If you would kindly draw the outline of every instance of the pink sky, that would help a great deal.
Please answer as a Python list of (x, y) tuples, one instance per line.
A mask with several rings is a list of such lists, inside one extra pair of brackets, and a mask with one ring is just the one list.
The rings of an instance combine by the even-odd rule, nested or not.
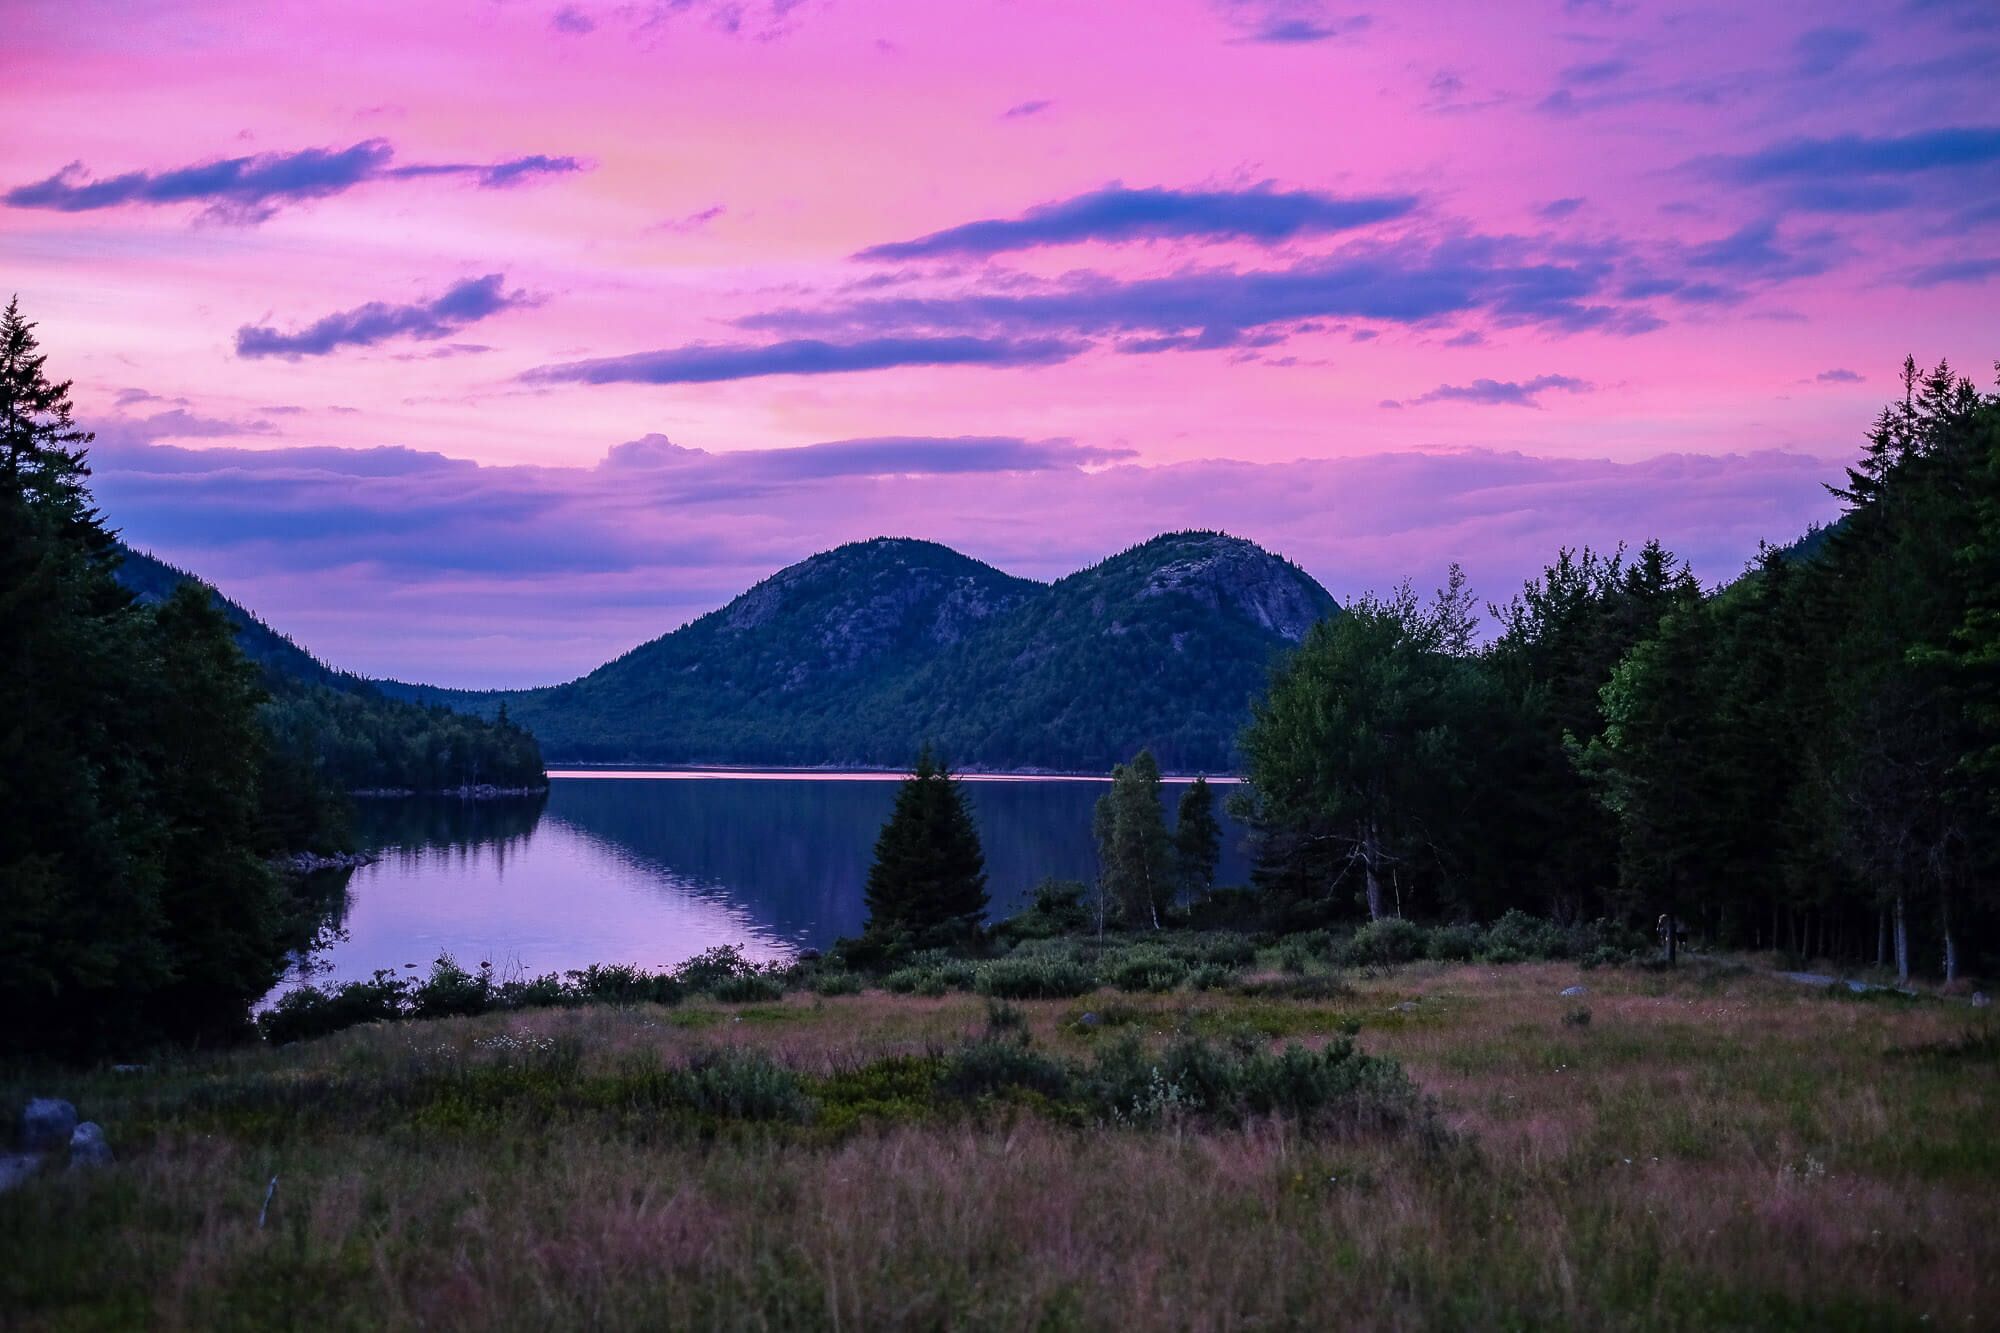
[(931, 536), (1019, 574), (1052, 578), (1167, 527), (1223, 527), (1293, 557), (1342, 598), (1460, 561), (1498, 598), (1563, 543), (1667, 540), (1713, 582), (1837, 508), (1820, 487), (1853, 452), (1906, 352), (1978, 370), (2000, 349), (2000, 116), (1990, 103), (2000, 18), (1990, 1), (1689, 8), (1617, 3), (1324, 5), (1308, 0), (1155, 0), (1141, 4), (481, 0), (322, 4), (29, 0), (9, 6), (0, 219), (5, 275), (96, 429), (99, 497), (132, 542), (203, 574), (334, 663), (367, 672), (481, 686), (562, 680), (719, 603), (777, 567), (841, 541), (882, 534)]

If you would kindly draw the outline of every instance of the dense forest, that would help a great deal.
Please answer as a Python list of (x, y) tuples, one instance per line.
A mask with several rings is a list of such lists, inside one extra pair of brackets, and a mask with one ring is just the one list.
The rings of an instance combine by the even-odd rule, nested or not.
[(276, 980), (287, 952), (307, 940), (324, 904), (273, 867), (275, 855), (344, 842), (345, 792), (355, 786), (439, 787), (469, 782), (539, 783), (539, 752), (521, 729), (392, 701), (319, 664), (196, 581), (123, 550), (88, 493), (87, 433), (75, 426), (68, 382), (51, 381), (31, 325), (11, 302), (0, 319), (0, 815), (0, 1048), (87, 1051), (232, 1035), (245, 1029), (248, 1004)]
[[(259, 709), (275, 781), (304, 782), (321, 791), (321, 799), (359, 790), (437, 792), (482, 785), (508, 789), (538, 787), (544, 783), (542, 755), (534, 737), (502, 713), (490, 720), (388, 696), (368, 680), (329, 666), (240, 606), (204, 586), (204, 591), (230, 624), (239, 648), (258, 668), (267, 697)], [(182, 585), (199, 582), (194, 576), (120, 544), (117, 578), (143, 604), (160, 604)]]
[(1847, 506), (1839, 522), (1788, 549), (1766, 549), (1747, 573), (1709, 596), (1682, 562), (1655, 542), (1635, 554), (1567, 550), (1494, 614), (1498, 633), (1480, 645), (1473, 598), (1458, 579), (1426, 602), (1406, 587), (1319, 625), (1277, 672), (1243, 740), (1251, 786), (1242, 807), (1259, 829), (1259, 884), (1281, 899), (1343, 911), (1489, 920), (1511, 906), (1570, 920), (1602, 916), (1680, 925), (1662, 937), (1870, 961), (1944, 977), (2000, 962), (1995, 822), (2000, 813), (2000, 401), (1942, 365), (1927, 374), (1908, 363), (1903, 397), (1884, 411), (1838, 493)]
[(1322, 587), (1299, 568), (1243, 540), (1212, 532), (1179, 532), (1157, 537), (1048, 585), (1017, 579), (935, 543), (887, 538), (845, 545), (782, 570), (727, 605), (564, 686), (485, 694), (384, 684), (386, 690), (491, 716), (504, 703), (559, 761), (889, 766), (908, 762), (915, 737), (928, 737), (958, 767), (1103, 771), (1143, 745), (1170, 771), (1229, 770), (1239, 761), (1236, 739), (1275, 659), (1337, 607)]

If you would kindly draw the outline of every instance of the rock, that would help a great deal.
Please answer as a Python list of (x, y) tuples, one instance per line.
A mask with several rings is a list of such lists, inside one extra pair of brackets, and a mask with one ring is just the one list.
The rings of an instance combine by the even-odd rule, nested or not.
[(113, 1160), (113, 1154), (101, 1128), (94, 1122), (84, 1122), (76, 1126), (69, 1140), (69, 1168), (109, 1165)]
[(1387, 1012), (1394, 1013), (1415, 1013), (1419, 1007), (1416, 1001), (1405, 1001), (1390, 1008)]
[(14, 1153), (0, 1152), (0, 1193), (26, 1181), (35, 1173), (42, 1159), (38, 1153)]
[(1563, 997), (1580, 997), (1588, 994), (1587, 987), (1579, 984), (1564, 988), (1558, 993)]
[(73, 1105), (66, 1101), (52, 1098), (34, 1098), (28, 1102), (21, 1116), (19, 1137), (21, 1149), (28, 1152), (42, 1152), (59, 1148), (68, 1142), (78, 1122), (78, 1114)]
[(1990, 1006), (1991, 1002), (1990, 997), (1984, 992), (1975, 992), (1971, 998), (1971, 1005), (1976, 1008), (1985, 1008)]
[(1102, 1020), (1096, 1012), (1085, 1012), (1078, 1020), (1078, 1025), (1087, 1028), (1095, 1028), (1101, 1025)]
[(1860, 981), (1850, 979), (1845, 983), (1849, 991), (1856, 994), (1862, 994), (1872, 989), (1869, 985)]

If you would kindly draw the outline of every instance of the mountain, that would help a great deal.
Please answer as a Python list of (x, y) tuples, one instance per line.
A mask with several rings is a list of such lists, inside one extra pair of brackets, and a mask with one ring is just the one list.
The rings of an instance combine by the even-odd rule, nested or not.
[(935, 543), (889, 538), (850, 544), (789, 567), (711, 613), (566, 685), (528, 691), (467, 692), (383, 683), (390, 693), (490, 715), (502, 702), (556, 761), (897, 766), (929, 738), (962, 767), (1102, 770), (1148, 745), (1169, 770), (1225, 771), (1235, 765), (1234, 741), (1275, 657), (1336, 608), (1332, 598), (1305, 572), (1247, 541), (1208, 531), (1157, 537), (1052, 585), (1015, 578)]
[[(269, 697), (260, 710), (272, 762), (266, 783), (281, 783), (301, 807), (320, 801), (323, 793), (371, 789), (441, 790), (481, 784), (507, 788), (540, 786), (544, 780), (541, 756), (534, 737), (517, 725), (391, 697), (370, 680), (329, 666), (211, 587), (208, 593), (232, 625), (239, 648), (260, 667)], [(118, 580), (142, 604), (158, 604), (195, 576), (121, 544)]]

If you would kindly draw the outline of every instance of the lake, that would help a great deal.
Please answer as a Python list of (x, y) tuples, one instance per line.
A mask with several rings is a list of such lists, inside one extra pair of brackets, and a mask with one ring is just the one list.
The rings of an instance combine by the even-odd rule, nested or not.
[[(547, 798), (515, 801), (363, 801), (356, 831), (361, 845), (379, 857), (335, 890), (337, 935), (307, 966), (320, 983), (364, 978), (377, 969), (424, 971), (443, 952), (469, 967), (490, 961), (501, 975), (561, 971), (594, 963), (628, 963), (661, 970), (716, 944), (739, 945), (753, 959), (779, 958), (859, 932), (866, 918), (863, 889), (876, 837), (895, 800), (897, 774), (615, 773), (552, 774)], [(1044, 877), (1093, 880), (1096, 868), (1090, 814), (1107, 783), (1094, 779), (969, 777), (964, 781), (984, 843), (994, 915), (1018, 909)], [(1217, 783), (1217, 808), (1226, 833), (1219, 883), (1244, 882), (1249, 872), (1242, 831), (1221, 808), (1229, 787)], [(1170, 780), (1163, 793), (1170, 810), (1184, 787)]]

